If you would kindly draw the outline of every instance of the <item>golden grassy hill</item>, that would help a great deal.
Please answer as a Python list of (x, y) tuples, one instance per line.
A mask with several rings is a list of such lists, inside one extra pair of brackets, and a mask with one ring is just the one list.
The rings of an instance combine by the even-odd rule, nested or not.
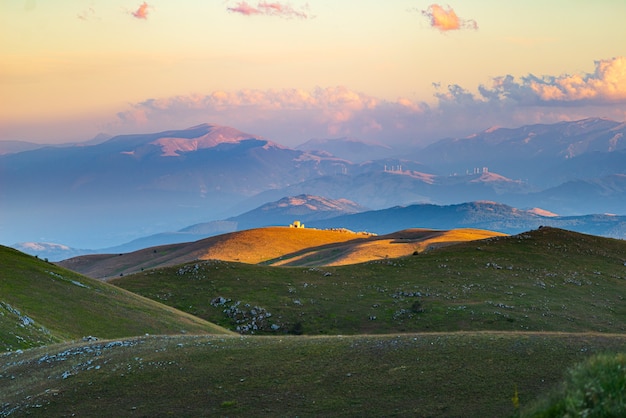
[(351, 264), (380, 259), (400, 257), (423, 251), (432, 247), (504, 235), (496, 232), (473, 229), (462, 229), (447, 231), (420, 229), (410, 229), (382, 236), (378, 236), (344, 230), (326, 230), (280, 227), (268, 227), (248, 230), (225, 234), (189, 243), (175, 244), (153, 247), (125, 254), (105, 254), (81, 256), (59, 262), (61, 266), (88, 276), (101, 279), (116, 277), (149, 269), (211, 259), (257, 264), (293, 266), (303, 265), (312, 266)]
[(217, 259), (225, 261), (235, 261), (252, 264), (256, 264), (309, 248), (335, 243), (350, 241), (366, 241), (372, 238), (372, 235), (342, 230), (324, 230), (282, 227), (268, 227), (235, 232), (212, 237), (189, 243), (174, 244), (148, 248), (125, 254), (105, 254), (81, 256), (62, 261), (57, 264), (63, 267), (91, 277), (102, 279), (118, 276), (153, 268), (169, 266), (201, 260)]
[(484, 239), (496, 236), (504, 236), (505, 234), (491, 231), (474, 229), (436, 230), (424, 229), (409, 229), (381, 236), (374, 236), (367, 240), (351, 241), (331, 244), (313, 248), (309, 248), (299, 252), (282, 256), (278, 259), (271, 260), (265, 264), (277, 266), (335, 266), (353, 264), (380, 259), (396, 258), (422, 252), (428, 249), (468, 241)]

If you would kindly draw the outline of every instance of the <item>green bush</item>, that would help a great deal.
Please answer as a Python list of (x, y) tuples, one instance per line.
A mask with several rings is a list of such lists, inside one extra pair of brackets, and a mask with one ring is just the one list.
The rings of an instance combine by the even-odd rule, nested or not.
[(560, 388), (522, 412), (521, 417), (626, 417), (626, 354), (621, 353), (612, 355), (606, 354), (597, 355), (569, 370), (563, 383)]

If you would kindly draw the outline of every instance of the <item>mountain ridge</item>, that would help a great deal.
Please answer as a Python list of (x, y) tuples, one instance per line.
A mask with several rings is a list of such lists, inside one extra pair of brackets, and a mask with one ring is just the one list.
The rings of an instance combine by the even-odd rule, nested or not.
[[(622, 239), (626, 239), (626, 216), (606, 214), (590, 214), (574, 216), (562, 216), (541, 208), (521, 209), (493, 201), (480, 201), (449, 205), (421, 204), (393, 207), (375, 210), (367, 210), (350, 201), (346, 202), (308, 195), (301, 195), (280, 199), (234, 217), (219, 221), (204, 222), (188, 226), (178, 231), (147, 236), (115, 247), (87, 250), (79, 250), (56, 244), (26, 243), (12, 246), (24, 252), (57, 261), (81, 255), (97, 253), (125, 253), (156, 246), (196, 241), (212, 236), (248, 229), (270, 226), (287, 226), (297, 219), (308, 226), (324, 229), (331, 228), (346, 228), (358, 231), (368, 231), (380, 234), (411, 228), (453, 229), (464, 228), (484, 229), (512, 234), (543, 226), (560, 227), (583, 233)], [(341, 210), (311, 210), (310, 202), (334, 206)], [(289, 204), (298, 201), (295, 213)], [(62, 249), (59, 251), (45, 251), (49, 247)], [(348, 205), (341, 209), (342, 202)]]
[(306, 194), (336, 199), (348, 199), (364, 207), (378, 209), (422, 203), (444, 205), (483, 200), (497, 201), (516, 207), (537, 207), (566, 216), (605, 212), (622, 214), (626, 205), (621, 178), (626, 172), (624, 164), (626, 124), (597, 118), (556, 124), (490, 129), (464, 139), (443, 139), (423, 149), (402, 150), (400, 159), (378, 155), (379, 159), (357, 162), (327, 154), (301, 151), (228, 127), (206, 124), (184, 129), (145, 134), (121, 135), (95, 145), (49, 147), (0, 156), (0, 210), (5, 215), (0, 221), (0, 230), (7, 246), (16, 242), (62, 242), (78, 248), (106, 248), (165, 231), (176, 231), (189, 225), (226, 218), (287, 196)]

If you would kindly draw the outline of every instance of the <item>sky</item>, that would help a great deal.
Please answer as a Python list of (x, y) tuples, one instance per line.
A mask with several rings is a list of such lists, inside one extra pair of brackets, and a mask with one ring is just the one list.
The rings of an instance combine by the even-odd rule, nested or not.
[(312, 0), (306, 1), (157, 0), (0, 0), (0, 140), (58, 143), (86, 141), (101, 133), (112, 135), (187, 128), (202, 123), (226, 125), (293, 147), (312, 138), (350, 137), (378, 143), (423, 145), (448, 136), (463, 136), (495, 126), (508, 127), (598, 117), (626, 121), (626, 0), (459, 0), (442, 3), (414, 0)]

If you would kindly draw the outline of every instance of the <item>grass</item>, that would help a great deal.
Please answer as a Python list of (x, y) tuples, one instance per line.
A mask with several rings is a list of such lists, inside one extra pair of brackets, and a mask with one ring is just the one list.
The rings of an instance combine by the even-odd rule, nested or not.
[[(251, 323), (255, 316), (251, 311), (256, 307), (272, 314), (258, 323), (256, 333), (279, 334), (297, 329), (306, 335), (387, 333), (392, 332), (517, 331), (605, 332), (620, 333), (625, 331), (626, 242), (573, 233), (551, 228), (543, 228), (520, 236), (495, 238), (441, 248), (414, 256), (340, 267), (302, 268), (269, 267), (219, 261), (208, 261), (155, 270), (115, 279), (111, 283), (232, 329)], [(210, 303), (220, 297), (225, 303)]]
[[(44, 325), (36, 345), (48, 345), (21, 351), (16, 343), (0, 359), (0, 416), (135, 416), (491, 416), (516, 416), (559, 404), (564, 388), (591, 388), (592, 400), (605, 389), (595, 381), (610, 362), (571, 374), (576, 384), (562, 383), (567, 370), (579, 370), (576, 365), (626, 353), (625, 316), (626, 242), (544, 228), (511, 237), (497, 237), (428, 250), (417, 255), (338, 267), (274, 267), (216, 260), (198, 261), (117, 278), (109, 284), (85, 278), (36, 259), (0, 248), (3, 263), (0, 272), (0, 330), (2, 338), (17, 329), (34, 330), (25, 317)], [(167, 314), (182, 319), (174, 308), (186, 311), (189, 322), (196, 316), (252, 336), (196, 335), (144, 336), (144, 332), (132, 327), (120, 316), (140, 313), (139, 328), (159, 321), (165, 333), (175, 333), (181, 322), (168, 323)], [(84, 335), (124, 339), (60, 343)], [(122, 288), (154, 300), (148, 303)], [(199, 319), (200, 332), (211, 332)], [(85, 315), (76, 325), (68, 319)], [(102, 335), (90, 331), (101, 325)], [(548, 400), (534, 401), (549, 392)]]
[(0, 272), (0, 351), (22, 349), (90, 336), (114, 338), (148, 334), (209, 333), (223, 333), (227, 331), (201, 319), (111, 285), (88, 278), (9, 248), (0, 246), (0, 258), (2, 265)]
[(104, 341), (46, 347), (0, 356), (0, 414), (46, 416), (214, 416), (479, 416), (509, 416), (516, 412), (511, 399), (517, 387), (522, 406), (557, 385), (565, 370), (595, 354), (626, 349), (626, 336), (577, 334), (451, 333), (329, 337), (224, 337), (212, 336), (144, 337), (111, 343)]

